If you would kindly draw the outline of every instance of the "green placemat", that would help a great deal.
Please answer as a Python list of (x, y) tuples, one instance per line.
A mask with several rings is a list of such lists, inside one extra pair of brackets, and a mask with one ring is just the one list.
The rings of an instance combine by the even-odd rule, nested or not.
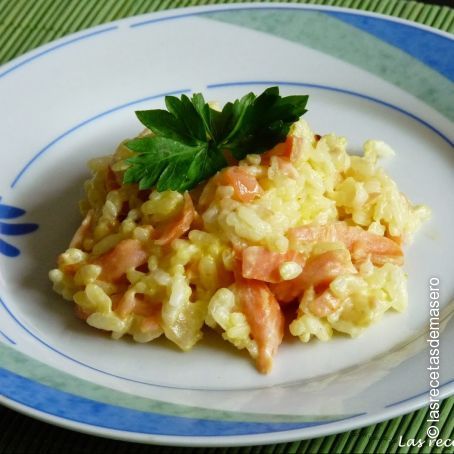
[[(177, 7), (225, 3), (242, 3), (242, 0), (165, 0), (161, 1), (147, 0), (0, 0), (0, 65), (40, 45), (79, 30), (128, 16)], [(425, 445), (421, 448), (398, 446), (399, 440), (424, 439), (429, 409), (422, 409), (407, 415), (361, 429), (335, 435), (290, 443), (258, 447), (216, 450), (199, 448), (199, 452), (277, 453), (287, 452), (310, 453), (453, 453), (454, 448), (431, 448)], [(188, 452), (193, 450), (140, 445), (103, 439), (75, 433), (36, 421), (0, 407), (0, 453), (103, 453)], [(408, 19), (454, 33), (454, 10), (448, 7), (403, 0), (308, 0), (301, 3), (341, 6), (372, 11)], [(454, 396), (442, 402), (440, 424), (440, 440), (454, 439)]]

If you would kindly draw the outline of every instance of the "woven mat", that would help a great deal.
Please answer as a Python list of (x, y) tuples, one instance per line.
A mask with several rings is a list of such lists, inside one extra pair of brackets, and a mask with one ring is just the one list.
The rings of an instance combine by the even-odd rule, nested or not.
[[(202, 453), (219, 452), (256, 454), (289, 452), (308, 453), (453, 453), (454, 448), (422, 447), (424, 448), (398, 447), (399, 436), (403, 440), (424, 439), (429, 410), (424, 409), (375, 425), (341, 434), (290, 443), (259, 447), (219, 449), (201, 449), (153, 447), (104, 439), (80, 434), (45, 424), (0, 407), (0, 453), (110, 453), (138, 453), (153, 452), (172, 453), (196, 451)], [(76, 31), (128, 16), (177, 7), (223, 3), (242, 3), (234, 0), (29, 0), (0, 0), (0, 65), (40, 45)], [(408, 19), (454, 33), (454, 10), (445, 6), (430, 5), (412, 1), (396, 0), (307, 0), (300, 3), (319, 4), (341, 6), (372, 11)], [(454, 396), (442, 402), (439, 439), (454, 439)]]

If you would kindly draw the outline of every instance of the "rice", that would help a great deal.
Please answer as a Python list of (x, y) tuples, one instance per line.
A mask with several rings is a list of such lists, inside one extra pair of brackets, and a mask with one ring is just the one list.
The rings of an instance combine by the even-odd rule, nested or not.
[[(76, 304), (78, 315), (93, 327), (110, 332), (117, 339), (129, 333), (136, 342), (149, 342), (163, 334), (183, 350), (189, 350), (202, 338), (204, 325), (221, 332), (224, 339), (240, 349), (246, 349), (254, 359), (264, 354), (263, 336), (243, 295), (248, 282), (242, 275), (245, 265), (243, 252), (252, 245), (268, 259), (257, 260), (251, 271), (255, 273), (277, 259), (276, 270), (248, 295), (260, 295), (256, 308), (272, 300), (295, 306), (295, 315), (289, 325), (290, 333), (305, 343), (314, 338), (327, 342), (337, 331), (355, 337), (389, 310), (403, 311), (407, 304), (406, 276), (397, 256), (374, 257), (374, 241), (391, 241), (398, 250), (401, 244), (410, 242), (421, 224), (430, 217), (430, 209), (423, 205), (414, 206), (399, 190), (396, 184), (378, 164), (380, 158), (394, 155), (393, 150), (385, 142), (369, 140), (365, 143), (363, 156), (348, 155), (346, 138), (331, 134), (321, 137), (314, 134), (302, 119), (292, 126), (287, 143), (291, 143), (291, 155), (282, 155), (277, 148), (262, 155), (251, 154), (238, 164), (242, 176), (257, 180), (260, 191), (251, 201), (240, 200), (232, 186), (221, 183), (218, 174), (186, 195), (173, 191), (140, 191), (136, 185), (122, 185), (122, 178), (130, 152), (122, 143), (113, 156), (90, 161), (89, 166), (94, 176), (85, 184), (86, 198), (79, 204), (86, 221), (76, 234), (69, 248), (58, 257), (58, 268), (49, 272), (55, 291)], [(322, 285), (308, 278), (310, 267), (330, 259), (340, 270)], [(172, 237), (188, 198), (194, 206), (192, 221), (178, 236)], [(356, 238), (336, 238), (336, 229)], [(301, 239), (298, 235), (313, 235), (315, 231), (317, 238)], [(292, 300), (292, 292), (298, 285), (303, 286)], [(264, 315), (270, 317), (271, 312), (265, 306)], [(132, 251), (126, 258), (123, 249)]]

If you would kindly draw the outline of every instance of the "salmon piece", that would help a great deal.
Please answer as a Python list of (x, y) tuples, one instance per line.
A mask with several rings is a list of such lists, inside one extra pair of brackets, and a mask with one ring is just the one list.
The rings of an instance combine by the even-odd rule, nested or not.
[(251, 279), (272, 283), (277, 283), (283, 281), (279, 271), (280, 265), (285, 262), (292, 261), (296, 262), (303, 266), (305, 262), (305, 256), (294, 251), (289, 251), (286, 253), (271, 252), (263, 247), (257, 246), (246, 247), (242, 252), (242, 278)]
[(261, 155), (261, 163), (264, 165), (270, 165), (271, 157), (276, 156), (284, 158), (291, 161), (295, 159), (296, 155), (301, 148), (302, 143), (303, 139), (300, 137), (288, 135), (285, 142), (277, 144), (275, 147)]
[(308, 225), (294, 228), (289, 230), (288, 234), (290, 240), (304, 241), (311, 242), (317, 241), (328, 242), (344, 241), (348, 249), (352, 243), (352, 234), (349, 235), (349, 228), (345, 222), (340, 221), (324, 225)]
[(312, 313), (318, 317), (325, 317), (334, 312), (338, 309), (341, 303), (329, 290), (325, 290), (321, 295), (317, 296), (314, 300), (309, 303), (309, 309)]
[(350, 260), (349, 254), (344, 250), (332, 250), (309, 258), (306, 263), (301, 274), (295, 279), (270, 285), (270, 289), (274, 294), (279, 302), (284, 303), (289, 303), (303, 295), (305, 290), (312, 286), (315, 288), (328, 286), (330, 282), (340, 275), (344, 274), (357, 272)]
[(349, 226), (344, 222), (341, 221), (321, 226), (304, 226), (288, 230), (288, 234), (291, 241), (304, 241), (343, 242), (352, 254), (353, 262), (359, 262), (365, 260), (369, 254), (372, 262), (377, 267), (389, 262), (399, 265), (403, 265), (403, 252), (401, 246), (390, 238), (384, 237), (364, 230), (358, 226)]
[(159, 237), (155, 241), (156, 244), (162, 246), (170, 243), (175, 239), (179, 238), (190, 229), (192, 223), (194, 219), (196, 214), (192, 200), (192, 199), (188, 192), (184, 192), (184, 201), (183, 208), (177, 218), (171, 221), (160, 233)]
[(258, 350), (258, 356), (256, 360), (257, 369), (262, 373), (267, 373), (271, 370), (273, 363), (273, 359), (283, 338), (284, 328), (284, 318), (278, 303), (266, 284), (261, 282), (242, 279), (236, 282), (237, 295), (251, 330), (251, 335), (257, 344)]
[(309, 258), (301, 276), (301, 281), (304, 287), (304, 288), (326, 286), (339, 275), (357, 272), (350, 260), (348, 252), (344, 250), (331, 250)]
[(237, 166), (232, 166), (220, 172), (218, 176), (218, 181), (220, 185), (231, 186), (234, 190), (233, 199), (243, 202), (250, 202), (262, 193), (262, 190), (256, 178), (241, 167)]
[(161, 303), (157, 304), (152, 301), (142, 294), (136, 294), (136, 301), (135, 306), (132, 312), (137, 315), (145, 317), (154, 317), (161, 313), (161, 309), (162, 307)]
[(129, 268), (135, 268), (144, 264), (147, 262), (148, 256), (147, 252), (143, 249), (143, 245), (139, 240), (133, 239), (126, 239), (121, 241), (111, 250), (100, 256), (92, 261), (93, 264), (101, 266), (102, 270), (99, 279), (108, 282), (114, 282), (120, 279), (126, 272)]
[(234, 280), (236, 281), (240, 281), (243, 279), (242, 272), (242, 257), (243, 251), (245, 248), (244, 246), (240, 246), (238, 245), (232, 244), (233, 256), (233, 270)]
[(158, 314), (156, 315), (148, 316), (143, 319), (140, 323), (140, 330), (143, 332), (156, 331), (160, 329), (160, 318)]
[(282, 143), (275, 145), (272, 149), (261, 154), (261, 164), (264, 165), (269, 166), (273, 156), (283, 157), (282, 156), (289, 158), (291, 154), (291, 147), (288, 145), (290, 144), (289, 137), (287, 137), (286, 141)]
[(69, 248), (82, 248), (83, 241), (86, 237), (87, 233), (90, 231), (92, 222), (94, 215), (94, 210), (90, 209), (87, 213), (81, 224), (75, 233), (69, 245)]
[(352, 258), (355, 263), (360, 263), (367, 259), (370, 254), (372, 263), (377, 266), (382, 266), (389, 262), (400, 266), (403, 265), (403, 252), (400, 246), (391, 239), (377, 235), (373, 237), (364, 237), (354, 242), (351, 247)]

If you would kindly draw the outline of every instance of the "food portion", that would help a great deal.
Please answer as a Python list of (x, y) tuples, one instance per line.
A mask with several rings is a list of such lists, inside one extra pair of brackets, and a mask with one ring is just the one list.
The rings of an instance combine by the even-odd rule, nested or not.
[(190, 350), (202, 337), (204, 329), (214, 329), (235, 347), (247, 350), (261, 372), (268, 373), (286, 332), (305, 343), (314, 338), (327, 342), (336, 332), (356, 336), (390, 309), (402, 312), (408, 304), (403, 247), (431, 213), (425, 205), (413, 206), (379, 165), (377, 160), (394, 152), (381, 141), (366, 141), (362, 157), (348, 154), (346, 138), (331, 134), (320, 137), (301, 118), (308, 97), (280, 97), (276, 87), (257, 97), (250, 94), (218, 111), (206, 104), (201, 96), (166, 99), (168, 110), (138, 112), (139, 119), (148, 127), (138, 138), (121, 144), (112, 156), (92, 160), (89, 164), (93, 176), (85, 185), (86, 199), (80, 203), (84, 218), (66, 251), (58, 257), (58, 267), (49, 273), (56, 291), (75, 304), (76, 315), (94, 327), (109, 332), (115, 340), (129, 333), (136, 342), (148, 342), (164, 335), (183, 350)]

